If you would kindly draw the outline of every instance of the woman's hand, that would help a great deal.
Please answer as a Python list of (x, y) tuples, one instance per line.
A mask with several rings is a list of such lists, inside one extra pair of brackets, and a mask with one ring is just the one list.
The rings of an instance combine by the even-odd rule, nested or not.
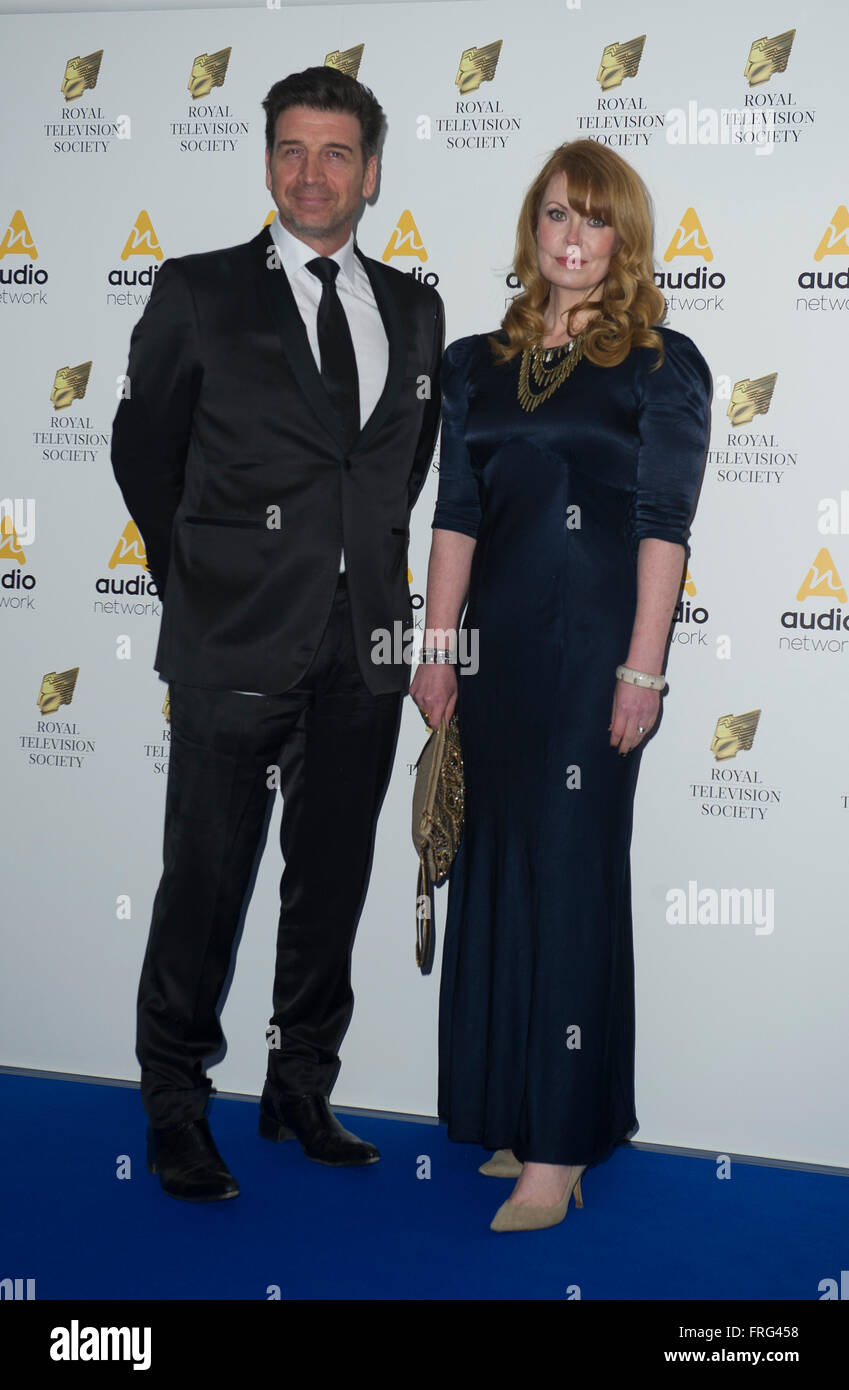
[(617, 679), (609, 728), (611, 733), (610, 746), (618, 747), (619, 753), (623, 755), (629, 752), (643, 741), (655, 724), (659, 715), (660, 693)]
[(457, 696), (457, 679), (455, 667), (449, 664), (420, 663), (412, 682), (409, 693), (421, 712), (429, 728), (434, 729), (438, 728), (443, 716), (449, 722), (456, 706)]

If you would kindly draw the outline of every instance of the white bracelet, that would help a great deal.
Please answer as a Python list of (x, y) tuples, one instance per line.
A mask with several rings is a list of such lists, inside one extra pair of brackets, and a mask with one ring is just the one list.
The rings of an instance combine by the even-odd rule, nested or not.
[(667, 681), (664, 674), (654, 675), (636, 670), (620, 664), (615, 671), (616, 679), (641, 687), (662, 692), (667, 688)]

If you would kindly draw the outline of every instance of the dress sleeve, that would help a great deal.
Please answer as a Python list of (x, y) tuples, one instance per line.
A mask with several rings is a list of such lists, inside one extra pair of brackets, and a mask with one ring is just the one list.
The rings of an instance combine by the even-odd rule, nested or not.
[(708, 366), (693, 342), (682, 333), (664, 332), (664, 363), (655, 371), (648, 370), (657, 357), (653, 349), (645, 349), (638, 379), (638, 423), (639, 443), (634, 534), (637, 540), (656, 537), (688, 548), (689, 522), (694, 509), (709, 435), (711, 378)]
[(465, 433), (468, 404), (469, 375), (475, 344), (475, 338), (465, 338), (453, 342), (445, 352), (441, 368), (442, 416), (438, 495), (432, 527), (454, 531), (476, 538), (481, 515), (477, 480), (473, 471)]

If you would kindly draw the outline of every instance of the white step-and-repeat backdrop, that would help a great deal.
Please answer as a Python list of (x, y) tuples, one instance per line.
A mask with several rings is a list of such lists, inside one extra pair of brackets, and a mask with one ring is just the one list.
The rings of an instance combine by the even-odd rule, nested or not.
[[(280, 76), (323, 61), (352, 62), (390, 117), (378, 196), (358, 227), (362, 249), (437, 287), (446, 302), (449, 339), (496, 327), (516, 281), (509, 275), (516, 217), (526, 187), (554, 145), (580, 135), (608, 143), (643, 175), (655, 199), (657, 279), (668, 299), (668, 323), (694, 338), (715, 374), (713, 435), (673, 647), (664, 722), (643, 760), (633, 848), (640, 1140), (839, 1165), (849, 1162), (846, 1095), (849, 772), (845, 740), (849, 659), (849, 489), (845, 435), (849, 239), (846, 84), (831, 59), (849, 44), (848, 14), (823, 0), (803, 6), (722, 0), (695, 15), (666, 3), (483, 2), (31, 16), (3, 20), (0, 318), (4, 388), (0, 535), (0, 643), (2, 647), (3, 955), (1, 1064), (134, 1079), (135, 992), (159, 867), (168, 739), (163, 686), (151, 668), (161, 606), (109, 466), (110, 433), (131, 332), (164, 258), (249, 240), (273, 209), (264, 185), (263, 95)], [(434, 1114), (438, 969), (426, 980), (414, 968), (415, 858), (409, 837), (411, 769), (423, 741), (422, 721), (408, 702), (353, 966), (356, 1006), (334, 1099), (341, 1104)], [(280, 876), (277, 806), (223, 1017), (230, 1049), (211, 1073), (219, 1089), (258, 1094), (263, 1081)], [(414, 513), (409, 569), (420, 622), (438, 461)]]

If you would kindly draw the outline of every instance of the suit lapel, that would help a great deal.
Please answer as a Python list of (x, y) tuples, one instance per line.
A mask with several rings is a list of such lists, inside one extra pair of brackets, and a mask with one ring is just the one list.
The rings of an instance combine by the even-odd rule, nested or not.
[(333, 404), (323, 384), (311, 350), (306, 330), (286, 275), (278, 261), (275, 269), (273, 260), (269, 261), (269, 251), (275, 249), (270, 230), (267, 226), (252, 243), (256, 249), (254, 264), (260, 298), (268, 306), (277, 331), (283, 353), (303, 395), (310, 404), (320, 423), (341, 448), (345, 448), (345, 437)]
[[(302, 392), (321, 424), (341, 448), (345, 449), (345, 436), (332, 402), (324, 386), (310, 346), (306, 330), (285, 272), (280, 265), (275, 269), (269, 267), (268, 252), (274, 245), (269, 228), (265, 227), (251, 244), (255, 250), (254, 267), (258, 292), (261, 300), (268, 306), (277, 331), (283, 353)], [(355, 252), (369, 279), (388, 339), (388, 370), (382, 393), (353, 446), (354, 451), (367, 445), (378, 432), (397, 402), (404, 376), (406, 357), (406, 338), (403, 321), (394, 298), (388, 290), (379, 269), (355, 247)]]
[(378, 432), (397, 402), (404, 376), (406, 361), (406, 337), (403, 320), (394, 297), (388, 290), (381, 266), (365, 257), (355, 244), (355, 252), (369, 279), (388, 339), (388, 368), (383, 390), (373, 411), (365, 423), (357, 442), (356, 448), (366, 446)]

